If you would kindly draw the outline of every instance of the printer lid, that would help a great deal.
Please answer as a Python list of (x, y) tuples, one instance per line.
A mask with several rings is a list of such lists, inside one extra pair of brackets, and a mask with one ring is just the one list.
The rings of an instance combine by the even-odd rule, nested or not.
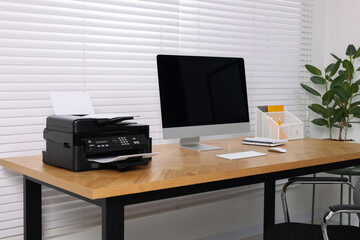
[(133, 116), (124, 115), (110, 118), (104, 117), (106, 115), (100, 115), (97, 119), (94, 114), (90, 115), (58, 115), (48, 116), (46, 123), (46, 128), (51, 130), (71, 133), (82, 132), (92, 132), (104, 127), (109, 126), (116, 127), (120, 123), (127, 120), (132, 120)]

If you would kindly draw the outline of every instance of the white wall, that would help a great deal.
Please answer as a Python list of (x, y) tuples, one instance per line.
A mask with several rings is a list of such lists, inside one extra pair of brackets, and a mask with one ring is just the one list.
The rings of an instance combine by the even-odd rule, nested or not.
[[(360, 22), (360, 16), (357, 11), (360, 7), (360, 1), (356, 0), (344, 0), (340, 1), (336, 0), (315, 0), (315, 25), (313, 43), (313, 51), (312, 64), (319, 67), (324, 67), (333, 62), (333, 57), (329, 54), (332, 53), (341, 58), (345, 58), (345, 53), (346, 49), (349, 44), (354, 44), (356, 48), (360, 47), (360, 32), (356, 30), (357, 28), (357, 23)], [(325, 210), (327, 206), (339, 203), (339, 187), (329, 186), (321, 186), (317, 188), (316, 197), (316, 208)], [(329, 136), (327, 129), (310, 124), (310, 137), (319, 138), (328, 138)], [(349, 132), (349, 139), (353, 139), (357, 142), (360, 142), (360, 124), (353, 124), (353, 128)], [(347, 188), (344, 189), (344, 203), (347, 203)], [(351, 222), (356, 225), (357, 219), (354, 215)], [(310, 114), (310, 119), (316, 118), (316, 114)], [(333, 133), (333, 137), (337, 136), (337, 132), (336, 129)]]
[[(314, 15), (316, 24), (315, 27), (313, 43), (313, 60), (312, 64), (318, 67), (325, 67), (333, 61), (333, 57), (329, 54), (333, 53), (341, 58), (345, 58), (345, 53), (346, 49), (349, 44), (354, 44), (356, 48), (360, 47), (360, 33), (357, 29), (360, 21), (360, 16), (358, 13), (358, 9), (360, 9), (360, 0), (344, 0), (340, 1), (336, 0), (315, 0), (315, 5), (316, 7)], [(310, 136), (317, 138), (328, 138), (328, 131), (323, 127), (315, 126), (311, 124)], [(352, 129), (350, 129), (349, 138), (360, 142), (360, 124), (354, 124)], [(310, 119), (317, 117), (311, 114)]]
[[(329, 63), (333, 60), (329, 53), (333, 53), (341, 58), (345, 58), (345, 53), (346, 49), (349, 44), (354, 44), (356, 48), (360, 47), (360, 31), (358, 31), (358, 24), (360, 21), (360, 16), (358, 12), (360, 8), (360, 0), (344, 0), (340, 1), (334, 0), (327, 0), (326, 17), (325, 50), (325, 63)], [(360, 124), (353, 124), (353, 129), (350, 130), (349, 138), (360, 142)], [(359, 79), (359, 74), (357, 74), (355, 80)]]
[[(125, 239), (130, 240), (148, 239), (151, 240), (183, 240), (188, 239), (211, 240), (231, 240), (238, 239), (262, 233), (263, 202), (263, 191), (260, 183), (254, 190), (243, 192), (237, 197), (207, 204), (197, 205), (197, 201), (194, 197), (194, 203), (186, 206), (179, 206), (179, 209), (161, 213), (150, 216), (128, 220), (125, 225)], [(290, 208), (295, 220), (305, 221), (310, 218), (311, 195), (311, 187), (301, 187), (293, 189), (289, 196)], [(101, 234), (100, 227), (85, 232), (54, 238), (50, 240), (69, 240), (82, 239), (95, 240), (100, 239)], [(283, 218), (280, 201), (280, 192), (277, 190), (277, 200), (276, 209), (277, 221), (283, 222)], [(305, 200), (297, 203), (297, 199), (303, 199)], [(250, 188), (246, 185), (243, 190)], [(221, 194), (221, 190), (217, 193)], [(173, 201), (178, 201), (174, 198)]]
[(354, 44), (356, 48), (360, 46), (360, 32), (358, 29), (358, 24), (360, 21), (360, 16), (358, 12), (360, 8), (360, 1), (356, 0), (344, 0), (340, 1), (336, 0), (326, 0), (326, 9), (325, 42), (325, 61), (328, 62), (332, 58), (329, 53), (333, 53), (339, 56), (344, 57), (346, 48), (349, 44)]
[[(322, 47), (323, 55), (323, 65), (325, 66), (332, 62), (334, 58), (329, 54), (332, 53), (341, 58), (345, 58), (345, 53), (346, 49), (349, 44), (354, 44), (356, 48), (360, 47), (360, 33), (357, 29), (360, 21), (360, 16), (358, 13), (358, 9), (360, 9), (360, 0), (344, 0), (340, 1), (336, 0), (326, 0), (324, 24), (324, 44), (316, 47)], [(339, 187), (337, 187), (335, 191), (328, 187), (321, 188), (317, 194), (319, 202), (318, 208), (324, 207), (339, 202)], [(360, 143), (360, 124), (353, 124), (353, 128), (349, 132), (349, 139), (354, 139), (356, 142)], [(328, 137), (327, 130), (319, 127), (312, 126), (313, 130), (311, 136), (314, 137)], [(344, 202), (347, 203), (347, 188), (345, 188), (344, 198)], [(352, 223), (356, 225), (357, 221), (356, 216), (353, 216)], [(357, 74), (355, 80), (359, 79), (359, 74)], [(320, 58), (318, 63), (321, 63)]]

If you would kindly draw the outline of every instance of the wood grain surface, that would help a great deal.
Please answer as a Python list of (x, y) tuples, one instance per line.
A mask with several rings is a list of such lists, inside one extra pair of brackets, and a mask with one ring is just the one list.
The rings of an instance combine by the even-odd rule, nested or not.
[[(142, 166), (134, 167), (126, 171), (110, 170), (96, 170), (77, 173), (43, 164), (41, 156), (20, 157), (0, 159), (0, 165), (19, 173), (91, 199), (103, 198), (183, 186), (255, 175), (324, 164), (360, 158), (360, 144), (307, 138), (288, 142), (282, 147), (287, 149), (287, 153), (280, 153), (268, 152), (266, 147), (242, 145), (242, 138), (203, 141), (207, 144), (224, 147), (224, 150), (197, 152), (180, 148), (178, 144), (157, 145), (153, 146), (153, 152), (162, 152), (155, 156), (148, 166)], [(267, 153), (267, 156), (233, 160), (229, 160), (215, 157), (219, 154), (231, 153), (250, 150)]]

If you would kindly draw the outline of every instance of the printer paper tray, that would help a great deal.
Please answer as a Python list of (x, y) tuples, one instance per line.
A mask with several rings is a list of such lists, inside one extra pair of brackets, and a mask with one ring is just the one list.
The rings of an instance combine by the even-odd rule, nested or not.
[(107, 157), (89, 158), (87, 159), (88, 161), (100, 163), (110, 163), (114, 162), (121, 161), (131, 158), (148, 158), (159, 154), (159, 152), (154, 152), (152, 153), (144, 153), (138, 154), (124, 155), (113, 157)]

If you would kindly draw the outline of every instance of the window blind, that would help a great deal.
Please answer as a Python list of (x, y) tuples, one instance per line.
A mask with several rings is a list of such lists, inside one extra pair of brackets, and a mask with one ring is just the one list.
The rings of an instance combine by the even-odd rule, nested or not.
[[(304, 65), (311, 57), (312, 11), (312, 0), (172, 0), (129, 1), (122, 0), (4, 0), (0, 2), (0, 157), (7, 157), (40, 154), (45, 145), (42, 134), (47, 116), (53, 114), (49, 93), (56, 91), (84, 91), (90, 94), (96, 113), (124, 113), (142, 116), (137, 121), (151, 125), (150, 132), (155, 144), (167, 142), (162, 139), (156, 64), (156, 54), (172, 54), (241, 57), (245, 58), (251, 127), (254, 133), (255, 106), (284, 104), (286, 109), (307, 123), (306, 98), (298, 83), (305, 81)], [(100, 221), (99, 209), (88, 204), (50, 189), (43, 188), (44, 234), (47, 238), (97, 225)], [(0, 167), (0, 238), (22, 234), (22, 181), (20, 176)], [(132, 214), (130, 209), (126, 214)]]

